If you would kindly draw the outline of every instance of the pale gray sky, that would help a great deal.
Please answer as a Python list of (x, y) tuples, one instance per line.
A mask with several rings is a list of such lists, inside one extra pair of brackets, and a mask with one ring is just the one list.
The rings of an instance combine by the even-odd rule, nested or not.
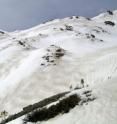
[(2, 29), (8, 31), (20, 30), (28, 28), (30, 28), (48, 20), (54, 19), (57, 18), (63, 18), (69, 16), (75, 15), (79, 15), (88, 17), (92, 17), (108, 9), (112, 10), (117, 9), (117, 0), (0, 0), (0, 29)]

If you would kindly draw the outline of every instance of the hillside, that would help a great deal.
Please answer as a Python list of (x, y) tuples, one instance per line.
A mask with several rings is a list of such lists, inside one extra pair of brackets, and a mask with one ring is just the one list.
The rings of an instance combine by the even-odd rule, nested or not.
[[(68, 92), (66, 95), (55, 101), (38, 109), (36, 108), (38, 112), (42, 114), (42, 116), (45, 112), (47, 116), (50, 111), (50, 109), (59, 112), (50, 118), (50, 114), (45, 120), (45, 115), (41, 119), (36, 121), (39, 124), (58, 124), (62, 123), (69, 124), (117, 124), (117, 109), (116, 111), (117, 103), (117, 82), (117, 36), (117, 12), (116, 10), (112, 12), (110, 11), (103, 13), (96, 17), (92, 18), (88, 18), (77, 16), (69, 17), (62, 19), (57, 19), (23, 31), (19, 31), (11, 32), (0, 31), (0, 111), (3, 112), (4, 110), (8, 112), (8, 116), (13, 115), (22, 111), (26, 106), (33, 105), (44, 99), (63, 92)], [(23, 119), (29, 118), (27, 114), (17, 119), (8, 123), (9, 124), (23, 124)], [(75, 95), (77, 95), (78, 100), (74, 103), (72, 103), (74, 98)], [(65, 106), (71, 109), (64, 111)], [(35, 115), (31, 110), (28, 114)], [(58, 107), (64, 105), (63, 110)], [(31, 124), (36, 123), (33, 121), (26, 124)], [(49, 112), (46, 113), (45, 107)], [(55, 108), (59, 108), (60, 111), (56, 110)], [(3, 119), (1, 117), (1, 122)]]

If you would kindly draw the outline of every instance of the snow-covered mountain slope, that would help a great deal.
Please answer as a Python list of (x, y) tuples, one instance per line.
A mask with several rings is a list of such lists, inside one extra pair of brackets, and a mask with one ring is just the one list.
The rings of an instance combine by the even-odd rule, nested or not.
[[(39, 124), (57, 124), (61, 123), (72, 124), (117, 124), (117, 109), (116, 111), (117, 103), (117, 82), (117, 39), (117, 11), (110, 12), (109, 11), (91, 19), (82, 17), (70, 17), (63, 19), (57, 19), (24, 31), (8, 32), (0, 31), (0, 110), (1, 112), (5, 110), (11, 115), (22, 110), (22, 108), (29, 105), (61, 92), (72, 90), (75, 88), (80, 89), (76, 91), (81, 94), (85, 90), (92, 90), (92, 95), (96, 97), (96, 99), (88, 104), (78, 105), (74, 108), (67, 114), (59, 115), (54, 118), (50, 119), (46, 121), (39, 122)], [(10, 124), (22, 124), (22, 118), (20, 119), (8, 123)]]

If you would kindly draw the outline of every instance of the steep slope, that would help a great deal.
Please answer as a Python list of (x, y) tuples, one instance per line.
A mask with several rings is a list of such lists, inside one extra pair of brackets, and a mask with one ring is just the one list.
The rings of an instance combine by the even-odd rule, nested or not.
[[(13, 114), (22, 110), (22, 108), (58, 93), (70, 90), (72, 91), (75, 87), (77, 90), (77, 94), (82, 94), (86, 90), (93, 90), (92, 95), (97, 98), (92, 102), (87, 105), (83, 105), (77, 106), (73, 109), (67, 114), (60, 115), (54, 118), (40, 123), (45, 124), (53, 124), (57, 123), (76, 124), (117, 124), (117, 112), (115, 108), (117, 107), (117, 95), (116, 97), (117, 88), (116, 80), (117, 68), (117, 11), (113, 11), (112, 13), (108, 12), (102, 14), (98, 16), (91, 19), (86, 18), (82, 17), (73, 17), (62, 19), (57, 19), (27, 30), (23, 31), (18, 31), (9, 33), (7, 32), (0, 32), (0, 98), (0, 111), (8, 111), (9, 115)], [(11, 124), (22, 123), (21, 119), (9, 123)]]

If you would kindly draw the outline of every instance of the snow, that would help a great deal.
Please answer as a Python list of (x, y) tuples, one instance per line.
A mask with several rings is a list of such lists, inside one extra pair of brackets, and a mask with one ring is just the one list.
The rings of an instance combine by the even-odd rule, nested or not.
[[(100, 15), (89, 20), (83, 17), (76, 18), (75, 15), (72, 19), (68, 18), (62, 19), (57, 19), (24, 31), (8, 32), (3, 36), (0, 35), (0, 111), (6, 110), (10, 115), (22, 110), (22, 108), (30, 104), (32, 104), (55, 94), (69, 90), (69, 88), (72, 84), (72, 88), (78, 87), (82, 87), (81, 83), (81, 79), (84, 79), (84, 87), (77, 93), (82, 93), (82, 90), (89, 88), (93, 91), (93, 94), (97, 99), (87, 105), (77, 106), (68, 113), (63, 115), (58, 115), (58, 116), (47, 121), (39, 122), (39, 124), (57, 124), (61, 123), (70, 124), (117, 124), (117, 94), (116, 96), (117, 90), (117, 49), (117, 11), (115, 10), (113, 15), (109, 15), (108, 13), (104, 13)], [(65, 56), (58, 58), (54, 58), (55, 51), (60, 47), (65, 50)], [(48, 62), (43, 59), (43, 56), (51, 55), (55, 62), (54, 64)], [(22, 117), (20, 118), (8, 123), (9, 124), (22, 124)], [(115, 22), (115, 26), (105, 25), (104, 22), (105, 20)], [(73, 26), (73, 31), (66, 30), (64, 25)], [(20, 40), (24, 45), (19, 44)], [(90, 35), (92, 34), (96, 37), (94, 38)], [(50, 52), (46, 51), (50, 48)], [(43, 62), (46, 66), (42, 66)], [(61, 27), (64, 30), (60, 30)]]
[[(92, 102), (87, 105), (81, 106), (80, 107), (78, 106), (76, 107), (67, 114), (61, 115), (53, 119), (51, 119), (48, 121), (46, 121), (38, 124), (58, 124), (62, 123), (71, 124), (104, 124), (116, 124), (117, 122), (117, 112), (116, 110), (117, 104), (116, 100), (117, 102), (116, 91), (117, 93), (116, 82), (117, 78), (112, 78), (114, 79), (104, 82), (103, 86), (102, 84), (101, 84), (95, 88), (95, 95), (100, 96), (98, 99)], [(105, 86), (106, 84), (106, 88)]]

